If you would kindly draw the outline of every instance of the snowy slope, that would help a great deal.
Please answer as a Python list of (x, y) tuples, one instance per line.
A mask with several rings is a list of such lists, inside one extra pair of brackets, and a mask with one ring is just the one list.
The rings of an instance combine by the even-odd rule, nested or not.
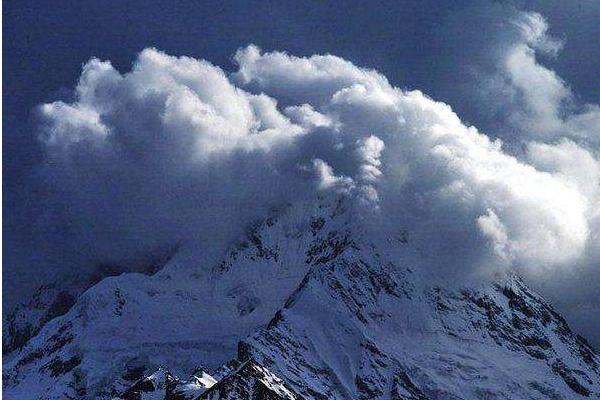
[[(106, 277), (118, 275), (124, 272), (123, 268), (113, 265), (100, 265), (89, 271), (82, 271), (78, 274), (72, 273), (68, 276), (40, 285), (28, 300), (16, 306), (3, 315), (3, 355), (10, 356), (16, 349), (20, 349), (28, 340), (39, 332), (47, 322), (66, 313), (74, 304), (79, 296), (87, 289)], [(133, 268), (138, 272), (150, 274), (162, 268), (172, 255), (172, 251), (167, 251), (161, 255)]]
[(83, 290), (77, 285), (71, 285), (65, 288), (61, 288), (56, 284), (46, 284), (40, 286), (26, 303), (18, 305), (3, 318), (3, 354), (9, 354), (15, 350), (21, 348), (31, 337), (35, 336), (48, 321), (67, 312), (74, 303)]
[(215, 369), (235, 355), (238, 341), (269, 321), (292, 291), (297, 287), (308, 269), (304, 261), (304, 250), (313, 239), (309, 220), (304, 217), (312, 212), (302, 208), (287, 211), (285, 221), (277, 222), (276, 217), (269, 217), (263, 223), (248, 228), (244, 236), (216, 263), (200, 249), (192, 248), (181, 249), (161, 271), (154, 275), (130, 274), (107, 278), (85, 292), (68, 313), (47, 323), (38, 335), (19, 351), (10, 355), (4, 365), (5, 389), (7, 395), (17, 398), (61, 398), (64, 392), (74, 396), (84, 388), (87, 396), (110, 396), (135, 382), (144, 373), (165, 365), (174, 373), (186, 376), (199, 364)]
[[(81, 295), (68, 313), (49, 322), (20, 350), (13, 352), (3, 366), (5, 398), (10, 399), (119, 398), (133, 385), (163, 365), (175, 376), (187, 376), (202, 364), (221, 388), (225, 380), (247, 391), (258, 382), (277, 382), (285, 398), (475, 399), (483, 398), (564, 399), (600, 396), (599, 358), (585, 342), (573, 333), (563, 319), (513, 275), (494, 283), (459, 289), (432, 286), (414, 263), (417, 256), (405, 231), (388, 238), (367, 234), (345, 201), (315, 203), (281, 207), (261, 223), (251, 227), (220, 259), (208, 255), (203, 247), (183, 246), (165, 267), (155, 275), (129, 274), (104, 279)], [(240, 361), (259, 374), (237, 374)], [(239, 362), (220, 366), (236, 356)], [(213, 388), (211, 398), (221, 398)]]
[(422, 398), (467, 399), (490, 398), (508, 399), (545, 398), (567, 399), (600, 395), (599, 360), (587, 343), (572, 332), (564, 320), (542, 299), (534, 294), (514, 275), (494, 285), (457, 291), (406, 284), (416, 282), (410, 269), (396, 264), (382, 252), (374, 252), (369, 245), (352, 243), (336, 259), (314, 264), (298, 290), (269, 324), (241, 345), (241, 358), (254, 358), (283, 378), (300, 393), (308, 398), (365, 399)]

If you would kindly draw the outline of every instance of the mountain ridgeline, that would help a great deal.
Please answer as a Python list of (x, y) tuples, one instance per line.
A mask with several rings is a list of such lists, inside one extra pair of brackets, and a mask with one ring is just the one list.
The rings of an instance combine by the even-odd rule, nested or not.
[(600, 358), (585, 340), (573, 332), (563, 318), (515, 274), (509, 273), (485, 283), (446, 287), (431, 283), (421, 266), (415, 265), (419, 255), (411, 243), (410, 232), (377, 236), (369, 235), (345, 200), (321, 201), (312, 204), (291, 205), (274, 212), (262, 222), (252, 225), (218, 262), (210, 262), (200, 249), (181, 248), (159, 271), (151, 275), (131, 273), (105, 278), (84, 291), (51, 287), (39, 293), (40, 301), (24, 305), (4, 320), (4, 395), (6, 399), (121, 399), (125, 400), (260, 399), (376, 399), (394, 400), (457, 399), (557, 399), (600, 398)]

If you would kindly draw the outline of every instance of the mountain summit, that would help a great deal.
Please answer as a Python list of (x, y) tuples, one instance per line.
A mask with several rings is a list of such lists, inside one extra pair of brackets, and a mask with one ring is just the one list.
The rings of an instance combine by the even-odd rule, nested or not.
[[(132, 273), (106, 278), (80, 294), (68, 311), (47, 321), (38, 322), (45, 311), (31, 307), (31, 316), (42, 327), (23, 344), (21, 339), (11, 339), (16, 345), (6, 354), (3, 369), (5, 398), (10, 399), (331, 399), (552, 399), (600, 398), (600, 358), (581, 336), (576, 335), (561, 316), (512, 272), (478, 283), (442, 285), (430, 281), (424, 267), (416, 262), (420, 256), (407, 231), (378, 235), (369, 234), (347, 200), (321, 201), (314, 204), (289, 205), (273, 211), (269, 217), (251, 226), (218, 260), (193, 246), (182, 247), (162, 269), (151, 276)], [(49, 300), (40, 305), (42, 309), (55, 303)], [(187, 381), (177, 376), (193, 376)]]

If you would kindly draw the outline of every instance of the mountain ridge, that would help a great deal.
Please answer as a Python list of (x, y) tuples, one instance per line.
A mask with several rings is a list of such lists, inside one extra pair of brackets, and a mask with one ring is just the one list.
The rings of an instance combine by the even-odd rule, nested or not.
[[(126, 392), (144, 374), (162, 365), (178, 374), (189, 374), (194, 365), (203, 364), (213, 373), (231, 359), (255, 365), (266, 376), (275, 375), (291, 392), (308, 399), (407, 399), (548, 398), (599, 397), (600, 390), (599, 357), (585, 340), (573, 333), (563, 318), (513, 274), (508, 274), (500, 281), (457, 289), (428, 283), (419, 266), (414, 266), (409, 232), (400, 231), (390, 237), (372, 235), (363, 230), (347, 199), (287, 206), (248, 229), (219, 262), (203, 266), (202, 254), (177, 255), (161, 270), (152, 276), (129, 274), (107, 278), (83, 293), (67, 313), (50, 321), (20, 350), (16, 350), (3, 366), (6, 398), (34, 399), (83, 398), (115, 398)], [(229, 375), (220, 373), (215, 385)]]

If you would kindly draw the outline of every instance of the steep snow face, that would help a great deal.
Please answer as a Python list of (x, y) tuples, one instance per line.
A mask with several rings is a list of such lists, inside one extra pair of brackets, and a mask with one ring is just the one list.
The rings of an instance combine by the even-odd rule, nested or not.
[[(119, 398), (146, 374), (164, 365), (174, 374), (186, 376), (198, 365), (207, 366), (211, 379), (203, 375), (187, 383), (206, 386), (213, 377), (216, 382), (211, 390), (198, 390), (204, 398), (235, 398), (239, 390), (254, 391), (255, 386), (270, 391), (269, 398), (380, 399), (572, 398), (600, 395), (599, 358), (583, 340), (572, 333), (564, 320), (514, 276), (502, 278), (496, 284), (474, 285), (461, 289), (431, 286), (406, 231), (388, 236), (366, 231), (347, 201), (324, 199), (316, 203), (282, 207), (262, 222), (253, 226), (217, 261), (202, 248), (182, 247), (166, 266), (153, 276), (132, 273), (106, 279), (86, 291), (66, 314), (50, 321), (21, 350), (15, 351), (4, 365), (4, 388), (6, 399)], [(247, 371), (234, 362), (218, 368), (236, 355)]]
[(27, 303), (17, 305), (7, 316), (3, 317), (3, 354), (8, 355), (14, 351), (24, 346), (31, 337), (35, 336), (48, 321), (67, 312), (75, 302), (77, 297), (83, 290), (78, 286), (73, 285), (67, 288), (63, 289), (54, 284), (41, 285), (32, 296)]
[(303, 396), (322, 399), (526, 399), (569, 399), (591, 395), (600, 396), (600, 360), (583, 338), (574, 334), (563, 319), (541, 298), (533, 293), (514, 275), (505, 277), (495, 284), (459, 290), (448, 290), (421, 284), (409, 266), (398, 264), (390, 249), (373, 243), (353, 241), (347, 244), (336, 258), (315, 258), (302, 284), (268, 325), (240, 345), (240, 359), (256, 359), (282, 378)]
[[(121, 274), (124, 269), (114, 265), (98, 265), (95, 269), (88, 271), (83, 271), (79, 274), (73, 274), (68, 278), (64, 278), (40, 286), (27, 301), (17, 305), (3, 316), (3, 346), (2, 351), (4, 356), (10, 358), (16, 350), (21, 348), (34, 336), (38, 334), (45, 324), (51, 320), (68, 312), (83, 292), (104, 278)], [(137, 267), (138, 272), (149, 274), (156, 272), (164, 266), (171, 256), (172, 252), (165, 253)]]
[(4, 365), (5, 392), (14, 398), (51, 399), (68, 396), (107, 397), (123, 390), (142, 377), (143, 372), (165, 365), (174, 373), (187, 375), (198, 363), (214, 370), (235, 355), (237, 342), (268, 322), (304, 277), (310, 266), (305, 262), (307, 249), (326, 238), (329, 231), (348, 223), (347, 218), (331, 218), (337, 207), (305, 204), (276, 211), (262, 222), (248, 228), (244, 236), (217, 261), (202, 248), (182, 248), (161, 271), (152, 276), (129, 274), (107, 278), (83, 293), (68, 313), (51, 321), (21, 349), (14, 352)]

